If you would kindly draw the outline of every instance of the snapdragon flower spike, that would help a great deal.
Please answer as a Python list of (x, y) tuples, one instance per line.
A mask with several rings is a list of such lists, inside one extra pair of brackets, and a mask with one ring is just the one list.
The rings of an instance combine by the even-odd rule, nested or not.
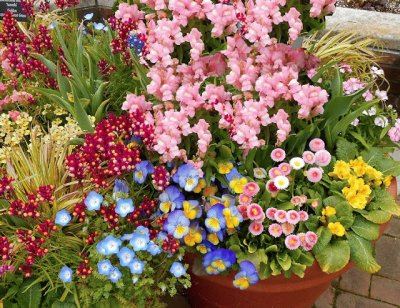
[(208, 274), (218, 274), (224, 271), (232, 266), (236, 261), (236, 255), (232, 250), (221, 248), (216, 249), (216, 250), (208, 252), (204, 257), (203, 262), (203, 266)]
[(83, 279), (85, 279), (89, 277), (92, 273), (93, 272), (93, 268), (89, 266), (89, 261), (87, 258), (83, 258), (85, 259), (79, 264), (77, 269), (76, 272), (77, 276)]
[(53, 221), (49, 220), (51, 219), (46, 219), (46, 220), (39, 224), (38, 223), (37, 230), (42, 236), (49, 237), (51, 234), (52, 233), (57, 231), (57, 228)]
[(161, 165), (160, 166), (156, 166), (154, 169), (154, 173), (152, 175), (152, 182), (156, 190), (163, 191), (170, 183), (170, 174), (167, 170), (165, 166)]
[(0, 196), (12, 191), (13, 190), (11, 182), (12, 183), (15, 180), (12, 178), (7, 176), (0, 179)]
[(14, 243), (10, 243), (8, 238), (6, 237), (0, 237), (0, 252), (1, 260), (6, 261), (6, 260), (10, 260), (13, 254), (12, 251), (14, 245), (12, 244)]
[(259, 280), (259, 279), (256, 268), (252, 262), (245, 260), (247, 261), (242, 261), (240, 264), (240, 270), (235, 276), (233, 283), (234, 286), (242, 290), (244, 290), (248, 288), (251, 284), (256, 284)]
[(39, 25), (38, 32), (36, 36), (32, 39), (32, 46), (34, 50), (38, 53), (43, 54), (44, 52), (52, 50), (53, 46), (52, 38), (51, 37), (49, 33), (48, 28), (42, 25)]

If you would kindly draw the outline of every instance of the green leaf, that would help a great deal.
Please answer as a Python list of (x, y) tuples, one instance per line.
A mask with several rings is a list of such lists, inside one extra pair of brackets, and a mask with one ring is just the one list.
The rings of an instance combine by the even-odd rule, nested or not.
[(336, 67), (335, 77), (334, 78), (331, 84), (331, 86), (332, 98), (340, 96), (343, 94), (343, 87), (341, 75), (338, 67)]
[(251, 261), (255, 266), (258, 270), (260, 268), (260, 264), (263, 263), (267, 264), (268, 262), (268, 257), (264, 251), (260, 249), (252, 253), (244, 253), (239, 257), (238, 258), (238, 263), (247, 260)]
[(96, 114), (97, 112), (103, 101), (104, 92), (105, 88), (108, 83), (109, 82), (104, 82), (100, 84), (92, 98), (91, 102), (91, 106), (92, 114)]
[(347, 232), (348, 243), (350, 247), (351, 255), (351, 260), (361, 269), (370, 273), (375, 273), (380, 270), (381, 266), (378, 264), (373, 256), (373, 246), (371, 242), (359, 236), (353, 232)]
[(291, 270), (293, 273), (301, 278), (303, 278), (305, 273), (306, 267), (307, 269), (306, 265), (298, 263), (292, 262)]
[(68, 145), (83, 145), (84, 143), (84, 139), (82, 138), (74, 138), (70, 140), (69, 139)]
[(333, 120), (340, 117), (341, 116), (348, 114), (349, 111), (351, 106), (357, 99), (361, 97), (363, 93), (368, 89), (366, 88), (359, 90), (352, 94), (347, 96), (338, 96), (331, 99), (324, 107), (325, 110), (323, 116), (327, 119), (331, 119)]
[(362, 152), (362, 156), (365, 162), (370, 165), (374, 167), (385, 175), (400, 176), (400, 163), (396, 161), (390, 157), (385, 149), (381, 148), (372, 148), (369, 150)]
[(278, 262), (282, 268), (282, 269), (286, 271), (290, 269), (292, 262), (292, 260), (290, 256), (286, 253), (279, 253), (276, 258)]
[(331, 273), (336, 272), (344, 268), (348, 263), (350, 259), (350, 250), (349, 243), (344, 240), (338, 240), (328, 244), (325, 248), (315, 255), (316, 258), (322, 270), (327, 273)]
[(400, 207), (393, 198), (392, 196), (387, 190), (383, 189), (380, 189), (375, 191), (375, 196), (370, 206), (374, 209), (378, 209), (379, 208), (393, 215), (399, 216), (400, 214)]
[(379, 225), (369, 221), (364, 218), (360, 216), (356, 216), (353, 225), (351, 228), (356, 234), (368, 240), (376, 240), (379, 236)]
[(109, 101), (108, 99), (104, 101), (103, 101), (97, 110), (96, 109), (95, 116), (95, 122), (97, 123), (101, 121), (104, 117), (105, 116), (105, 112), (104, 111)]
[(75, 118), (82, 130), (90, 132), (93, 132), (94, 130), (92, 125), (87, 114), (80, 101), (80, 100), (74, 102), (74, 114)]
[(245, 167), (249, 176), (252, 177), (253, 177), (253, 174), (254, 158), (257, 151), (257, 148), (254, 148), (247, 154), (245, 162)]
[(21, 307), (32, 308), (39, 308), (40, 306), (42, 293), (40, 287), (40, 283), (32, 279), (28, 279), (30, 280), (25, 281), (23, 285), (21, 287), (19, 292), (16, 296), (18, 303)]
[(70, 84), (68, 82), (67, 77), (66, 79), (63, 75), (62, 77), (61, 70), (59, 62), (57, 65), (57, 80), (58, 88), (60, 92), (62, 97), (66, 100), (68, 100), (68, 92), (71, 92)]
[(318, 236), (318, 240), (316, 244), (313, 249), (313, 251), (316, 255), (317, 254), (325, 249), (325, 247), (327, 247), (330, 242), (332, 238), (332, 234), (328, 228), (326, 227), (321, 226), (316, 232)]
[(391, 217), (391, 214), (385, 211), (381, 210), (374, 210), (372, 211), (364, 211), (360, 212), (363, 217), (370, 221), (374, 223), (381, 224), (383, 224), (389, 221)]
[(37, 88), (35, 91), (45, 96), (60, 107), (66, 110), (73, 115), (74, 113), (73, 108), (70, 102), (62, 98), (57, 91), (51, 90), (52, 89)]
[(342, 138), (338, 139), (336, 147), (337, 147), (336, 152), (337, 159), (340, 160), (347, 162), (355, 158), (358, 154), (358, 148), (356, 144), (348, 141), (345, 139)]
[(33, 57), (37, 59), (43, 63), (49, 70), (50, 74), (52, 78), (56, 79), (56, 67), (55, 63), (54, 63), (46, 58), (45, 56), (39, 54), (33, 53)]

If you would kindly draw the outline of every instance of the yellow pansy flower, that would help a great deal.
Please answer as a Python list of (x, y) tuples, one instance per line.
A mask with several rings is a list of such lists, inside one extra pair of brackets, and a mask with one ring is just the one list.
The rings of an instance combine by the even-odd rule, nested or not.
[(223, 163), (218, 163), (218, 173), (222, 174), (226, 174), (230, 173), (231, 169), (232, 171), (233, 165), (231, 162), (225, 162)]
[(239, 179), (238, 178), (234, 178), (234, 179), (230, 181), (229, 185), (232, 190), (237, 194), (239, 194), (243, 193), (244, 186), (248, 183), (247, 179), (244, 177), (243, 177)]
[(200, 179), (197, 186), (193, 189), (193, 192), (195, 193), (199, 193), (203, 190), (202, 189), (206, 187), (206, 181), (204, 179)]

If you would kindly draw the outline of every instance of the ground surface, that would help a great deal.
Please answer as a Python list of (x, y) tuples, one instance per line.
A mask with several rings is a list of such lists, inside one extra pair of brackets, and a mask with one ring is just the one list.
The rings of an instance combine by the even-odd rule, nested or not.
[(350, 7), (357, 8), (361, 8), (367, 10), (371, 10), (383, 12), (400, 13), (400, 0), (338, 0), (337, 3), (338, 6)]

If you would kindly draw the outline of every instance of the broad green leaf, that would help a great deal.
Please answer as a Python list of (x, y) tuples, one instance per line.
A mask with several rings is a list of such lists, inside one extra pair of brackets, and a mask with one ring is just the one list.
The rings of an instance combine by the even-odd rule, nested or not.
[(305, 273), (306, 267), (307, 269), (306, 265), (298, 263), (292, 262), (291, 270), (293, 273), (301, 278), (303, 278)]
[(375, 190), (375, 196), (372, 203), (371, 204), (371, 208), (376, 209), (380, 208), (381, 209), (393, 215), (399, 216), (400, 214), (400, 207), (393, 198), (391, 194), (386, 190), (385, 189)]
[(92, 114), (96, 114), (103, 101), (104, 94), (104, 90), (108, 82), (105, 82), (101, 83), (99, 87), (98, 87), (91, 100), (91, 108)]
[(55, 94), (52, 92), (55, 90), (41, 88), (37, 88), (35, 91), (45, 96), (60, 107), (66, 110), (73, 115), (74, 113), (73, 107), (72, 106), (70, 102), (60, 97), (59, 93)]
[(370, 150), (362, 152), (362, 156), (366, 163), (374, 167), (385, 175), (400, 176), (400, 163), (396, 161), (390, 157), (385, 149), (381, 148), (371, 148)]
[(313, 252), (316, 254), (324, 250), (330, 242), (332, 238), (332, 234), (328, 228), (326, 227), (321, 226), (316, 232), (318, 236), (318, 240), (316, 244), (313, 249)]
[(338, 160), (342, 160), (346, 162), (347, 162), (355, 158), (358, 154), (358, 149), (356, 144), (348, 141), (345, 139), (341, 138), (337, 140), (336, 149), (336, 155)]
[(250, 151), (247, 155), (245, 161), (245, 167), (249, 176), (252, 177), (253, 177), (254, 162), (254, 158), (257, 151), (257, 149), (255, 148), (251, 150)]
[(374, 223), (381, 224), (383, 224), (389, 221), (391, 217), (391, 214), (385, 211), (381, 210), (373, 210), (371, 211), (364, 211), (360, 212), (363, 217), (370, 221)]
[(271, 269), (269, 264), (267, 263), (260, 263), (260, 268), (258, 272), (259, 278), (263, 280), (264, 279), (266, 279), (271, 276)]
[(354, 221), (353, 225), (351, 227), (352, 230), (358, 235), (368, 240), (376, 240), (379, 236), (379, 225), (369, 221), (364, 218), (360, 216), (357, 216)]
[(292, 262), (292, 260), (290, 256), (286, 253), (279, 253), (276, 258), (278, 262), (282, 268), (283, 270), (288, 271), (290, 269)]
[(82, 130), (90, 132), (93, 132), (94, 130), (92, 125), (85, 110), (84, 109), (80, 101), (79, 100), (74, 102), (74, 112), (75, 118)]
[(238, 257), (238, 263), (247, 260), (251, 261), (255, 266), (258, 270), (259, 268), (261, 263), (263, 263), (267, 264), (268, 262), (268, 257), (265, 252), (260, 249), (258, 250), (257, 250), (253, 253), (244, 253), (239, 256), (241, 257)]
[(353, 232), (347, 232), (348, 243), (350, 247), (351, 255), (351, 260), (361, 269), (370, 273), (375, 273), (380, 270), (381, 266), (378, 264), (373, 256), (373, 246), (371, 242), (359, 236)]
[(18, 302), (21, 307), (32, 308), (39, 308), (40, 306), (42, 294), (40, 287), (40, 283), (32, 279), (29, 279), (22, 285), (19, 292), (16, 296)]
[(65, 78), (67, 77), (62, 76), (61, 72), (60, 63), (58, 63), (57, 66), (57, 78), (58, 88), (61, 93), (62, 97), (66, 100), (68, 100), (68, 93), (71, 92), (70, 84), (69, 84), (67, 79)]
[(350, 259), (350, 248), (348, 242), (344, 240), (338, 240), (328, 244), (324, 249), (318, 252), (315, 256), (322, 270), (327, 273), (331, 273), (336, 272), (344, 268), (348, 263)]

